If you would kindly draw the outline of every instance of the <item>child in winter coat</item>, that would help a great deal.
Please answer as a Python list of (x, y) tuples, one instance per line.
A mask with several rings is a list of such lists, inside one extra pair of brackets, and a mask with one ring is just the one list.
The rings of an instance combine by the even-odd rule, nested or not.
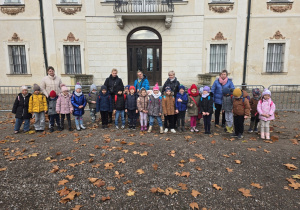
[(198, 131), (200, 130), (196, 129), (196, 125), (199, 111), (198, 106), (200, 105), (198, 105), (200, 98), (200, 96), (196, 85), (194, 83), (189, 90), (188, 88), (188, 93), (189, 95), (187, 107), (188, 107), (188, 115), (190, 118), (191, 132), (200, 132)]
[(92, 122), (93, 123), (95, 123), (96, 117), (96, 103), (98, 95), (97, 94), (97, 89), (96, 85), (92, 84), (90, 87), (90, 91), (88, 96), (87, 99), (88, 105), (89, 103), (90, 114)]
[(129, 123), (129, 129), (131, 129), (135, 130), (136, 129), (136, 125), (138, 114), (137, 116), (138, 112), (137, 101), (138, 96), (135, 92), (135, 88), (134, 86), (130, 86), (129, 90), (129, 94), (127, 96), (125, 104), (125, 111), (128, 115)]
[(244, 121), (250, 114), (250, 106), (249, 101), (247, 98), (247, 94), (244, 94), (241, 89), (236, 88), (233, 92), (234, 99), (233, 102), (233, 109), (234, 121), (235, 133), (231, 135), (233, 136), (231, 137), (238, 137), (238, 139), (242, 139), (243, 138), (244, 126)]
[(75, 86), (75, 90), (72, 95), (71, 100), (72, 106), (73, 104), (74, 110), (73, 115), (75, 116), (75, 120), (76, 128), (79, 132), (81, 129), (85, 130), (86, 128), (83, 124), (83, 117), (85, 110), (84, 112), (85, 105), (86, 107), (87, 102), (86, 98), (82, 92), (82, 88), (80, 84), (78, 82)]
[(275, 115), (274, 115), (276, 107), (275, 106), (275, 105), (271, 99), (271, 94), (270, 90), (266, 89), (265, 89), (262, 94), (262, 99), (258, 102), (257, 109), (257, 110), (259, 114), (259, 118), (261, 121), (261, 138), (264, 139), (270, 139), (270, 128), (269, 126), (271, 121), (275, 119)]
[(163, 97), (162, 103), (163, 111), (165, 118), (165, 128), (164, 133), (167, 133), (169, 128), (172, 133), (176, 133), (175, 129), (175, 99), (172, 92), (170, 87), (166, 87), (165, 90), (165, 94)]
[(233, 99), (232, 92), (229, 88), (225, 87), (222, 91), (223, 95), (222, 104), (222, 112), (225, 113), (225, 118), (227, 125), (225, 128), (225, 131), (229, 133), (233, 133), (233, 111), (232, 113), (233, 107)]
[(259, 114), (257, 112), (257, 106), (259, 101), (261, 97), (261, 93), (259, 89), (257, 88), (256, 88), (252, 90), (252, 94), (253, 96), (250, 100), (250, 104), (251, 120), (250, 127), (248, 131), (250, 133), (254, 132), (253, 131), (257, 133), (258, 131), (257, 126), (258, 128), (259, 118)]
[(97, 99), (96, 110), (96, 112), (100, 112), (101, 116), (102, 123), (102, 127), (103, 129), (107, 129), (108, 127), (108, 116), (109, 112), (112, 112), (112, 105), (111, 96), (107, 90), (107, 87), (103, 85), (101, 88), (100, 92)]
[(123, 89), (120, 87), (118, 87), (117, 94), (113, 100), (114, 100), (113, 104), (113, 108), (115, 115), (115, 125), (116, 129), (119, 129), (118, 122), (119, 116), (121, 116), (121, 118), (122, 124), (121, 129), (124, 129), (125, 127), (125, 106), (126, 96), (127, 95), (123, 94)]
[(139, 96), (137, 100), (137, 106), (139, 111), (140, 117), (141, 131), (147, 131), (147, 122), (148, 108), (149, 98), (147, 92), (148, 91), (144, 88), (141, 88), (140, 93), (139, 91)]
[(176, 96), (175, 105), (177, 116), (177, 121), (178, 131), (180, 132), (184, 132), (185, 130), (184, 125), (185, 127), (185, 116), (187, 108), (188, 99), (188, 95), (185, 92), (185, 87), (182, 85), (179, 86), (179, 91)]
[(64, 119), (67, 118), (68, 125), (69, 129), (69, 131), (73, 131), (71, 124), (71, 119), (70, 114), (72, 114), (74, 109), (73, 110), (73, 106), (71, 102), (71, 96), (73, 96), (69, 93), (69, 89), (64, 85), (66, 84), (61, 84), (61, 93), (60, 93), (56, 103), (56, 110), (57, 114), (60, 114), (60, 118), (61, 120), (60, 124), (61, 126), (61, 130), (64, 130)]
[(28, 110), (29, 113), (33, 113), (34, 118), (35, 116), (35, 121), (34, 125), (36, 132), (43, 132), (45, 128), (45, 113), (46, 113), (48, 109), (47, 104), (47, 100), (45, 95), (40, 92), (41, 90), (39, 85), (35, 84), (34, 83), (33, 88), (34, 93), (30, 96)]
[(15, 115), (16, 120), (14, 129), (14, 133), (16, 134), (20, 132), (20, 128), (24, 120), (24, 131), (25, 133), (29, 131), (30, 127), (30, 119), (32, 116), (28, 111), (29, 100), (31, 95), (31, 93), (28, 93), (28, 87), (26, 86), (22, 86), (21, 89), (21, 93), (19, 93), (13, 105), (12, 111)]
[(205, 134), (211, 134), (210, 130), (211, 124), (211, 120), (213, 112), (213, 98), (210, 94), (210, 87), (206, 86), (203, 88), (203, 92), (199, 102), (200, 113), (202, 113), (203, 119), (204, 120)]
[(49, 95), (48, 102), (48, 114), (50, 118), (50, 132), (54, 132), (54, 124), (56, 120), (57, 127), (58, 125), (58, 130), (61, 131), (60, 120), (59, 115), (56, 111), (56, 106), (58, 97), (57, 96), (55, 91), (53, 90), (52, 90)]
[(126, 96), (130, 93), (129, 92), (130, 85), (126, 85), (124, 88), (124, 93)]
[(149, 97), (148, 109), (149, 119), (150, 117), (149, 123), (149, 127), (148, 131), (149, 133), (152, 132), (152, 129), (155, 117), (157, 120), (160, 128), (160, 132), (162, 135), (163, 131), (162, 121), (161, 117), (162, 113), (162, 101), (161, 92), (159, 91), (159, 87), (157, 83), (156, 84), (153, 88), (153, 91)]

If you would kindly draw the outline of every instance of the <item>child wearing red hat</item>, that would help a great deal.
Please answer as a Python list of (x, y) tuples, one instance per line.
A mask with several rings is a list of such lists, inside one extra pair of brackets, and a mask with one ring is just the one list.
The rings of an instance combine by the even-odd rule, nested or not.
[(188, 115), (190, 118), (191, 132), (200, 132), (198, 131), (200, 130), (196, 129), (196, 125), (199, 112), (199, 103), (200, 97), (198, 89), (196, 85), (194, 83), (189, 90), (188, 88), (188, 93), (189, 95), (187, 107), (188, 107)]
[(52, 90), (49, 95), (48, 102), (48, 114), (50, 118), (50, 132), (53, 132), (54, 130), (54, 124), (56, 120), (57, 127), (58, 125), (58, 130), (60, 131), (62, 130), (60, 124), (60, 120), (59, 115), (56, 111), (56, 105), (58, 97), (56, 94), (57, 93), (53, 90)]
[(126, 98), (125, 107), (125, 111), (128, 115), (129, 123), (129, 129), (131, 129), (135, 130), (136, 128), (138, 109), (137, 104), (137, 100), (138, 96), (135, 92), (135, 88), (134, 86), (130, 86), (129, 88), (129, 92)]

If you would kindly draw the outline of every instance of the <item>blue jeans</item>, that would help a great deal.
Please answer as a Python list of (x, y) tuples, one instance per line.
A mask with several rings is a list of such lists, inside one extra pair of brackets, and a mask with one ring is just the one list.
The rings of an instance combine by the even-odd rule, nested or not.
[(29, 131), (30, 127), (30, 119), (16, 118), (15, 127), (14, 126), (14, 131), (19, 131), (23, 122), (24, 121), (25, 121), (24, 126), (24, 132), (25, 132)]
[(81, 116), (75, 116), (75, 122), (76, 126), (84, 125), (83, 124), (83, 117)]
[(156, 118), (160, 127), (162, 127), (162, 120), (160, 116), (148, 116), (150, 117), (149, 124), (151, 126), (153, 126), (154, 120)]
[(118, 121), (120, 114), (121, 116), (122, 125), (125, 126), (125, 110), (116, 110), (115, 121), (115, 125), (118, 126)]

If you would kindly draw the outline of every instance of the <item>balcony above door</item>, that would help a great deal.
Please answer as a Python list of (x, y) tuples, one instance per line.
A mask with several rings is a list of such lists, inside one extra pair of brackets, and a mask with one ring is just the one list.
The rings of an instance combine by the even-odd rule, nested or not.
[(115, 0), (114, 5), (114, 13), (116, 18), (117, 24), (121, 29), (124, 28), (124, 21), (125, 19), (129, 20), (136, 19), (158, 19), (165, 20), (165, 24), (166, 28), (170, 28), (172, 23), (172, 20), (174, 12), (174, 6), (172, 0)]

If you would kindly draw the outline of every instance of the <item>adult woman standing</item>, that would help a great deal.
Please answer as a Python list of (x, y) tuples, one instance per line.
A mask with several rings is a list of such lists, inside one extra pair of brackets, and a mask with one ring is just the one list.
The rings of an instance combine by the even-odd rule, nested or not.
[[(175, 98), (176, 96), (179, 91), (180, 82), (179, 82), (175, 76), (175, 72), (173, 71), (169, 71), (168, 74), (169, 77), (165, 82), (162, 89), (162, 95), (164, 94), (166, 87), (168, 87), (172, 90), (170, 91), (173, 92)], [(177, 128), (177, 114), (175, 114), (174, 117), (174, 126), (176, 130)], [(164, 124), (164, 126), (167, 127), (167, 122), (165, 119)]]
[[(215, 126), (219, 125), (219, 120), (220, 114), (222, 107), (222, 101), (223, 95), (222, 91), (224, 87), (225, 88), (234, 89), (235, 88), (233, 83), (231, 79), (228, 78), (228, 72), (227, 70), (223, 70), (219, 75), (219, 78), (214, 81), (211, 91), (213, 94), (216, 111), (215, 112)], [(225, 127), (225, 113), (222, 113), (222, 127)]]
[(50, 65), (47, 69), (47, 76), (43, 78), (40, 87), (41, 89), (43, 94), (48, 98), (51, 91), (54, 90), (58, 96), (59, 93), (60, 95), (60, 86), (62, 83), (61, 78), (60, 78), (55, 75), (55, 71), (53, 67), (51, 66)]
[[(116, 98), (114, 97), (120, 89), (123, 91), (124, 91), (124, 86), (121, 78), (119, 78), (117, 74), (118, 74), (118, 70), (114, 68), (113, 70), (112, 68), (111, 75), (107, 78), (106, 79), (104, 85), (106, 86), (108, 90), (110, 95), (111, 95), (111, 99), (113, 100)], [(112, 112), (109, 112), (109, 118), (108, 123), (112, 123)]]

